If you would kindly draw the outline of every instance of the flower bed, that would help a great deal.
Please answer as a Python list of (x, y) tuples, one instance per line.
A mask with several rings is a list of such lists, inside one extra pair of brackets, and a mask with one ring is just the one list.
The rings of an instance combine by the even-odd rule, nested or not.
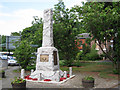
[(51, 81), (51, 79), (44, 79), (44, 81)]
[[(27, 80), (31, 80), (36, 81), (39, 79), (35, 78), (31, 78), (30, 75), (23, 77)], [(61, 81), (65, 80), (66, 78), (65, 77), (61, 77), (60, 80)], [(53, 81), (50, 79), (44, 79), (44, 81)], [(71, 77), (69, 76), (71, 75), (67, 74), (67, 78)]]

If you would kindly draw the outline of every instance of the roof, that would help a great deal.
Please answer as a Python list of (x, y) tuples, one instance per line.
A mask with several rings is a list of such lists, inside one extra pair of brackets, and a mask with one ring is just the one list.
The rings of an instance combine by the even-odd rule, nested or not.
[(83, 39), (90, 38), (89, 33), (83, 33), (81, 34), (77, 34), (79, 35), (75, 37), (78, 39)]

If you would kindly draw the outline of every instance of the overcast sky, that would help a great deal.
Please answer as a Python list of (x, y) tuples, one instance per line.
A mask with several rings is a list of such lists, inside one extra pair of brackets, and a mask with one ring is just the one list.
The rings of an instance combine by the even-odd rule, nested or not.
[[(23, 30), (24, 28), (32, 26), (31, 25), (31, 23), (33, 19), (33, 16), (43, 17), (43, 11), (46, 9), (50, 8), (54, 8), (54, 5), (58, 3), (58, 0), (0, 0), (0, 34), (3, 35), (10, 35), (12, 31), (13, 32), (18, 32)], [(81, 5), (81, 1), (86, 1), (84, 0), (63, 0), (66, 6), (67, 7), (69, 8), (75, 5)]]

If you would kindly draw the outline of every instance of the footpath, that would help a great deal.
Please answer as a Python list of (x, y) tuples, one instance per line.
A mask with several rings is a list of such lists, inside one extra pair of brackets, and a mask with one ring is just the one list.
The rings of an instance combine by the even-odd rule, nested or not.
[[(82, 82), (81, 82), (83, 77), (89, 74), (78, 72), (74, 72), (72, 73), (76, 76), (75, 77), (69, 80), (62, 84), (53, 84), (43, 83), (27, 82), (27, 87), (28, 89), (33, 88), (83, 88), (82, 86)], [(110, 79), (105, 79), (101, 78), (96, 75), (91, 75), (94, 76), (95, 80), (95, 85), (94, 89), (99, 88), (104, 88), (104, 89), (108, 88), (112, 88), (116, 89), (114, 88), (118, 89), (118, 80)], [(11, 83), (11, 82), (14, 78), (15, 77), (20, 77), (20, 73), (16, 73), (12, 71), (19, 68), (18, 66), (13, 66), (15, 67), (8, 67), (8, 69), (6, 71), (6, 78), (2, 78), (4, 79), (0, 80), (0, 84), (2, 81), (2, 86), (1, 84), (0, 88), (12, 88)]]

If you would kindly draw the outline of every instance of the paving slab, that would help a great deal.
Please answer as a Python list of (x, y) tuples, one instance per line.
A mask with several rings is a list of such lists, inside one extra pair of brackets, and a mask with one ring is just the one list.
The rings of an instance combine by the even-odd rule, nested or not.
[[(27, 82), (27, 88), (83, 88), (82, 85), (82, 79), (84, 76), (88, 76), (88, 74), (81, 72), (74, 72), (72, 73), (76, 76), (74, 78), (70, 79), (65, 82), (61, 84), (59, 83), (55, 84), (47, 83), (41, 83), (31, 82)], [(96, 75), (93, 75), (93, 76), (95, 79), (95, 87), (93, 88), (118, 88), (118, 86), (114, 87), (116, 85), (118, 85), (118, 80), (116, 79), (105, 79), (101, 78)], [(20, 73), (16, 73), (12, 71), (19, 68), (20, 67), (15, 66), (13, 67), (8, 67), (8, 69), (6, 71), (6, 78), (2, 78), (4, 79), (0, 80), (0, 84), (2, 81), (2, 85), (0, 85), (0, 88), (12, 88), (11, 83), (11, 82), (14, 78), (15, 76), (20, 77)]]

